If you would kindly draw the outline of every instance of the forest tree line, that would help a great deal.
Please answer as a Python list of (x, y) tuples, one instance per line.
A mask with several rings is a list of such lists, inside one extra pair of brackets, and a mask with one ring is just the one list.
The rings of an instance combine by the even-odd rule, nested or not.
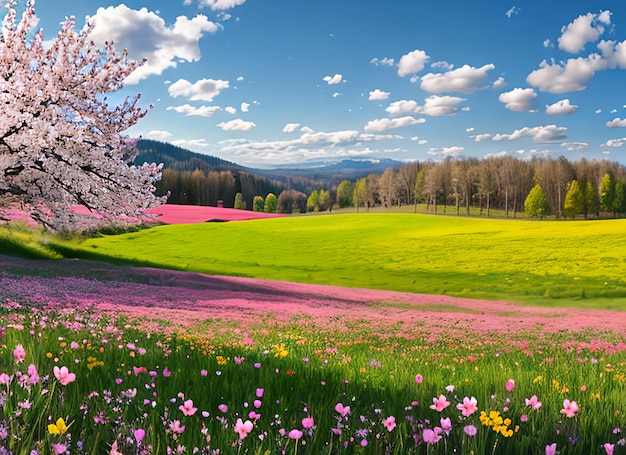
[[(216, 205), (220, 199), (225, 207), (262, 211), (272, 210), (282, 213), (321, 211), (350, 207), (363, 208), (425, 204), (428, 210), (436, 214), (438, 208), (445, 213), (469, 214), (472, 207), (478, 208), (480, 214), (489, 216), (492, 209), (502, 210), (506, 217), (515, 217), (527, 210), (525, 206), (532, 190), (537, 187), (541, 190), (540, 201), (532, 200), (542, 208), (532, 216), (553, 215), (560, 218), (573, 215), (598, 216), (600, 212), (626, 213), (626, 168), (618, 163), (605, 160), (587, 160), (569, 161), (564, 157), (523, 160), (512, 157), (496, 157), (480, 160), (475, 158), (449, 159), (442, 162), (413, 162), (397, 167), (390, 167), (380, 174), (370, 174), (355, 180), (344, 180), (330, 188), (315, 188), (307, 194), (293, 189), (285, 189), (274, 181), (243, 172), (221, 171), (174, 171), (165, 169), (159, 192), (171, 191), (169, 203), (208, 205)], [(265, 201), (269, 194), (271, 203), (266, 207)], [(535, 189), (532, 199), (537, 197)]]

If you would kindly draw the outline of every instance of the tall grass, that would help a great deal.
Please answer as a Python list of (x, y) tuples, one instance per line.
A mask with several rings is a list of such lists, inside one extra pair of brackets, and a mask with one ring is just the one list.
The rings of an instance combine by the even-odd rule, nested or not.
[(576, 221), (572, 222), (499, 220), (397, 213), (393, 214), (362, 214), (283, 218), (233, 223), (215, 223), (157, 227), (136, 233), (92, 239), (79, 243), (51, 245), (64, 255), (93, 256), (123, 259), (167, 268), (291, 281), (492, 299), (505, 299), (547, 305), (572, 305), (619, 309), (626, 309), (626, 287), (622, 272), (626, 261), (626, 220)]

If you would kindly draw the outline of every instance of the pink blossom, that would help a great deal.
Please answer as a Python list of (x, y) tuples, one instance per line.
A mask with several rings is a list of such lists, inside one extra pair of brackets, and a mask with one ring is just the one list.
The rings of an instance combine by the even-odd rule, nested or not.
[(469, 398), (464, 396), (463, 403), (456, 404), (457, 409), (461, 411), (461, 412), (464, 417), (468, 417), (478, 411), (477, 403), (477, 399), (474, 397)]
[(350, 406), (345, 406), (341, 403), (337, 403), (335, 407), (336, 412), (340, 414), (343, 417), (350, 414)]
[(164, 368), (162, 373), (164, 377), (169, 377), (171, 376), (171, 372), (169, 371), (167, 367)]
[(526, 405), (532, 407), (533, 410), (537, 410), (541, 408), (542, 404), (538, 399), (536, 395), (534, 395), (529, 399), (525, 399)]
[(303, 418), (301, 422), (304, 429), (310, 429), (314, 427), (314, 418), (312, 417), (305, 417), (307, 418)]
[(12, 379), (12, 376), (10, 376), (5, 373), (1, 373), (0, 376), (0, 385), (9, 385)]
[(423, 376), (421, 374), (417, 374), (415, 377), (415, 382), (418, 384), (422, 384), (423, 380)]
[(464, 428), (464, 433), (469, 436), (472, 437), (474, 437), (477, 433), (477, 428), (473, 425), (466, 425)]
[(262, 405), (262, 401), (257, 399), (253, 401), (253, 406), (257, 409), (259, 409)]
[(67, 447), (65, 444), (57, 443), (52, 443), (51, 446), (55, 455), (60, 455), (66, 453), (67, 449)]
[(606, 443), (603, 446), (605, 450), (607, 455), (613, 455), (615, 446), (614, 444)]
[(254, 411), (250, 411), (248, 415), (248, 418), (253, 420), (257, 420), (260, 419), (261, 415), (262, 414), (259, 414)]
[(27, 373), (29, 377), (29, 381), (31, 384), (35, 384), (39, 382), (40, 378), (37, 371), (36, 367), (34, 364), (30, 364), (28, 368)]
[(513, 379), (509, 379), (507, 382), (505, 387), (507, 392), (512, 392), (515, 386), (515, 382)]
[(526, 414), (522, 414), (520, 417), (520, 421), (523, 423), (526, 423), (528, 420), (528, 416)]
[(26, 356), (26, 352), (21, 344), (18, 344), (14, 351), (13, 352), (14, 358), (16, 363), (20, 363), (24, 360)]
[(437, 412), (441, 412), (450, 405), (450, 403), (445, 396), (445, 395), (441, 394), (439, 398), (435, 397), (433, 399), (433, 405), (430, 405), (430, 408), (437, 411)]
[(382, 423), (385, 428), (390, 432), (396, 427), (396, 421), (394, 416), (390, 416), (385, 419), (382, 420)]
[(134, 436), (138, 444), (142, 442), (144, 438), (146, 433), (145, 430), (141, 429), (138, 429), (134, 431)]
[(449, 435), (452, 429), (452, 425), (451, 420), (448, 416), (448, 418), (440, 418), (440, 423), (442, 430), (447, 434), (445, 435)]
[(302, 438), (303, 434), (303, 432), (297, 429), (294, 429), (289, 432), (289, 438), (294, 440), (298, 440)]
[(170, 430), (175, 433), (180, 434), (184, 433), (185, 427), (184, 425), (180, 425), (180, 421), (178, 420), (174, 420), (176, 421), (171, 422), (169, 426)]
[(60, 368), (58, 366), (54, 366), (53, 370), (54, 374), (57, 379), (62, 385), (66, 386), (70, 383), (76, 381), (76, 374), (69, 372), (68, 367), (64, 366)]
[(264, 395), (264, 389), (262, 388), (257, 388), (256, 391), (256, 397), (258, 398), (262, 398)]
[(238, 434), (239, 434), (240, 440), (242, 440), (247, 437), (247, 435), (251, 432), (253, 428), (253, 424), (250, 420), (246, 420), (244, 423), (241, 418), (238, 418), (236, 423), (234, 427), (234, 431)]
[(553, 444), (545, 446), (545, 455), (555, 455), (556, 453), (557, 445), (558, 444), (554, 443)]
[(437, 427), (435, 430), (431, 429), (424, 429), (422, 434), (422, 438), (426, 444), (435, 444), (441, 440), (441, 436), (440, 435), (441, 431), (437, 432)]
[(225, 404), (221, 404), (219, 405), (218, 406), (218, 410), (219, 410), (223, 413), (229, 412), (228, 411), (228, 406)]
[(195, 414), (197, 412), (198, 408), (193, 406), (193, 401), (191, 400), (186, 400), (183, 405), (180, 405), (179, 408), (182, 411), (185, 416), (191, 416)]
[(574, 417), (577, 412), (579, 411), (579, 407), (577, 403), (575, 401), (571, 401), (567, 399), (566, 398), (563, 402), (563, 409), (559, 412), (564, 415), (565, 413), (566, 417), (570, 418)]

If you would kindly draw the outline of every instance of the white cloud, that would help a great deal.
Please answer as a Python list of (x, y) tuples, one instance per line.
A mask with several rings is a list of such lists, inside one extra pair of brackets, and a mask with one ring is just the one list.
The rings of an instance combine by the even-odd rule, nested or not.
[(235, 114), (237, 111), (237, 109), (231, 106), (229, 106), (224, 109), (227, 113), (231, 114)]
[(474, 137), (475, 142), (481, 142), (490, 138), (491, 138), (491, 134), (485, 133), (481, 134), (479, 134), (475, 136)]
[(223, 110), (218, 106), (203, 106), (197, 107), (186, 104), (179, 106), (171, 106), (167, 107), (167, 110), (172, 110), (176, 112), (185, 114), (187, 116), (194, 116), (211, 117), (215, 112)]
[(241, 119), (237, 119), (226, 122), (222, 122), (216, 125), (225, 131), (247, 131), (256, 126), (254, 122), (245, 121)]
[(476, 129), (473, 127), (468, 127), (467, 129), (466, 127), (466, 132), (472, 132)]
[(369, 101), (386, 100), (390, 96), (390, 92), (380, 91), (382, 90), (376, 89), (374, 91), (370, 91), (369, 94)]
[(172, 144), (182, 148), (186, 148), (191, 150), (198, 149), (202, 149), (207, 147), (210, 145), (203, 139), (192, 139), (190, 140), (184, 139), (179, 140), (171, 141)]
[(151, 130), (143, 136), (147, 139), (157, 140), (158, 141), (165, 142), (169, 140), (172, 136), (171, 132), (160, 130)]
[(242, 102), (240, 108), (241, 112), (248, 112), (249, 110), (250, 104), (245, 102)]
[(313, 133), (314, 131), (313, 129), (307, 126), (302, 126), (304, 127), (300, 128), (300, 132), (305, 133)]
[(604, 31), (604, 26), (601, 24), (609, 25), (611, 12), (605, 11), (598, 15), (590, 13), (577, 17), (573, 22), (562, 28), (562, 34), (558, 39), (559, 49), (574, 54), (582, 51), (587, 43), (597, 41), (600, 36)]
[(506, 109), (517, 112), (535, 112), (537, 111), (532, 109), (534, 101), (537, 96), (536, 92), (530, 88), (523, 89), (519, 88), (516, 88), (508, 92), (501, 93), (499, 96), (499, 101), (504, 104)]
[(288, 133), (296, 131), (300, 126), (300, 124), (298, 123), (289, 123), (284, 126), (282, 131)]
[(608, 141), (600, 146), (604, 147), (615, 147), (613, 148), (622, 147), (626, 142), (626, 138), (621, 138), (617, 139), (613, 139), (607, 140)]
[(610, 113), (613, 114), (617, 112), (617, 109), (613, 108), (614, 109), (611, 109)]
[(606, 62), (597, 54), (593, 54), (586, 58), (581, 57), (574, 59), (570, 59), (566, 62), (556, 63), (553, 60), (550, 64), (545, 60), (541, 62), (539, 69), (532, 72), (526, 77), (526, 82), (542, 91), (557, 94), (575, 91), (581, 91), (585, 89), (595, 74), (596, 70), (604, 69)]
[(501, 89), (507, 86), (507, 84), (504, 78), (502, 77), (498, 77), (498, 79), (492, 84), (492, 88), (495, 89)]
[(613, 120), (606, 122), (606, 126), (610, 128), (621, 127), (626, 127), (626, 119), (614, 118)]
[(326, 76), (322, 79), (325, 81), (330, 85), (334, 85), (339, 84), (342, 80), (342, 75), (340, 74), (336, 74), (333, 76)]
[(453, 69), (454, 65), (444, 61), (438, 61), (431, 64), (431, 68), (435, 68), (444, 70), (448, 71)]
[(172, 26), (167, 26), (165, 22), (157, 13), (149, 11), (145, 8), (138, 10), (129, 9), (124, 3), (118, 6), (105, 8), (100, 7), (94, 16), (88, 20), (94, 22), (95, 26), (90, 36), (98, 46), (102, 46), (105, 41), (114, 41), (118, 50), (128, 49), (130, 59), (139, 60), (147, 59), (146, 63), (140, 67), (127, 77), (125, 82), (131, 84), (136, 83), (153, 75), (160, 75), (166, 68), (175, 68), (180, 60), (194, 62), (200, 60), (201, 54), (198, 44), (204, 33), (214, 33), (221, 29), (221, 26), (212, 22), (204, 15), (198, 15), (190, 19), (185, 16), (179, 16)]
[(430, 58), (424, 51), (420, 50), (415, 50), (406, 54), (401, 57), (398, 63), (398, 70), (397, 72), (400, 77), (402, 77), (419, 72), (424, 68), (425, 64)]
[(569, 99), (564, 99), (546, 107), (546, 113), (550, 115), (569, 115), (573, 114), (578, 110), (578, 106), (570, 104)]
[(484, 159), (496, 158), (500, 158), (505, 157), (508, 155), (507, 151), (503, 151), (505, 150), (502, 151), (493, 153), (488, 153), (483, 156)]
[(548, 125), (544, 126), (539, 126), (530, 128), (526, 127), (516, 130), (510, 135), (508, 136), (508, 140), (514, 140), (526, 137), (532, 138), (533, 142), (538, 143), (547, 143), (564, 141), (567, 137), (567, 128), (554, 125)]
[(584, 151), (588, 149), (588, 144), (583, 142), (566, 142), (561, 144), (561, 147), (565, 148), (568, 152)]
[(554, 45), (551, 41), (550, 39), (545, 39), (543, 43), (544, 48), (550, 48), (554, 47)]
[(394, 66), (395, 62), (393, 58), (383, 58), (381, 59), (377, 58), (373, 58), (370, 62), (370, 63), (375, 65), (376, 66)]
[(464, 150), (464, 147), (456, 146), (450, 146), (452, 147), (436, 148), (431, 148), (427, 153), (431, 156), (437, 158), (446, 158), (450, 157), (455, 158), (460, 156)]
[(229, 82), (224, 80), (202, 79), (192, 83), (184, 79), (180, 79), (169, 86), (168, 91), (169, 95), (175, 98), (181, 96), (186, 97), (193, 101), (197, 101), (199, 100), (211, 102), (223, 89), (229, 88)]
[(231, 9), (232, 8), (243, 4), (247, 0), (200, 0), (199, 3), (200, 8), (209, 6), (208, 7), (214, 11)]
[(369, 121), (365, 127), (364, 126), (364, 131), (369, 132), (380, 132), (384, 131), (403, 127), (419, 123), (424, 123), (426, 119), (417, 119), (411, 116), (403, 116), (405, 117), (393, 118), (394, 119), (385, 118), (377, 119)]
[(519, 14), (519, 13), (521, 10), (522, 9), (514, 6), (507, 10), (508, 11), (504, 14), (509, 18), (510, 18), (515, 14)]
[(452, 115), (458, 112), (458, 105), (466, 99), (449, 96), (440, 96), (434, 95), (425, 99), (425, 103), (421, 107), (415, 100), (401, 100), (390, 104), (385, 110), (392, 116), (419, 114), (431, 116), (435, 117)]
[(595, 112), (595, 114), (600, 114), (602, 111), (602, 109), (597, 109), (593, 112)]
[(423, 76), (420, 88), (431, 93), (456, 92), (470, 94), (483, 89), (488, 88), (482, 84), (488, 78), (488, 71), (495, 69), (495, 65), (491, 64), (487, 64), (480, 68), (476, 68), (465, 65), (457, 69), (444, 73), (429, 73)]

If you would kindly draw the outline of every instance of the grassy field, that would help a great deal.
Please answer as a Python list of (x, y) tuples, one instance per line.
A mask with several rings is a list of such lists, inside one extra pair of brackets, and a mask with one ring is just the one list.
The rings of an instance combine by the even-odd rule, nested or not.
[(622, 276), (626, 261), (626, 220), (558, 221), (500, 220), (404, 213), (338, 214), (228, 223), (162, 226), (129, 234), (110, 236), (69, 243), (51, 242), (50, 246), (66, 256), (122, 259), (167, 268), (290, 281), (491, 299), (502, 299), (544, 305), (573, 305), (626, 310), (626, 282)]

